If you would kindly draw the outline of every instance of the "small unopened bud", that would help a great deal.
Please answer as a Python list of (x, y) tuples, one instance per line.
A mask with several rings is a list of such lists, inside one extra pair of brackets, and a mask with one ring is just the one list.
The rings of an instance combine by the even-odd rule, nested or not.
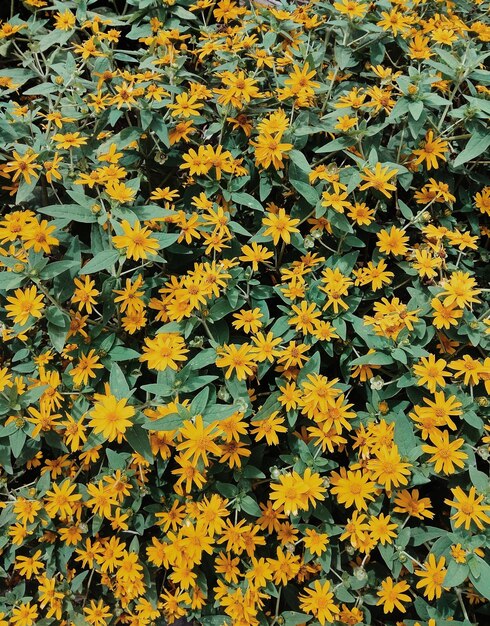
[(369, 382), (371, 387), (371, 389), (376, 390), (378, 391), (382, 389), (384, 382), (382, 378), (380, 376), (376, 376), (376, 377), (371, 378)]
[(230, 399), (230, 395), (226, 387), (222, 386), (223, 387), (220, 387), (218, 391), (217, 396), (220, 400), (227, 401)]
[(480, 457), (481, 458), (486, 461), (490, 458), (490, 450), (488, 446), (482, 446), (477, 449), (477, 453)]
[(306, 249), (310, 249), (314, 247), (315, 243), (313, 238), (309, 235), (307, 235), (304, 239), (304, 246)]
[(278, 480), (281, 474), (280, 470), (275, 466), (274, 465), (271, 469), (270, 474), (271, 472), (271, 478), (274, 480)]
[(354, 569), (354, 575), (357, 580), (362, 581), (366, 580), (367, 578), (367, 574), (366, 570), (362, 567), (358, 567)]

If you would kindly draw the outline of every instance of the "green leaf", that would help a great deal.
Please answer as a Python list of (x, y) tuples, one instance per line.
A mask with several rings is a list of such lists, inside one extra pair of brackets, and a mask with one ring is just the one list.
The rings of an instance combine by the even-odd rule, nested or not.
[(247, 193), (243, 192), (236, 192), (231, 194), (231, 198), (233, 202), (237, 204), (246, 206), (255, 210), (262, 211), (263, 213), (264, 209), (260, 202), (251, 195)]
[(120, 255), (119, 251), (113, 250), (105, 250), (95, 255), (86, 265), (82, 267), (79, 273), (80, 275), (84, 275), (98, 272), (102, 270), (106, 270), (114, 265)]
[(455, 561), (451, 561), (449, 563), (444, 581), (444, 587), (455, 587), (461, 585), (465, 581), (468, 576), (469, 572), (469, 568), (466, 563), (462, 564)]
[(48, 265), (41, 271), (40, 276), (41, 280), (48, 280), (57, 276), (62, 273), (79, 265), (78, 261), (74, 260), (65, 260), (51, 263)]
[(302, 367), (298, 376), (297, 383), (299, 386), (307, 380), (307, 375), (315, 373), (319, 373), (320, 369), (321, 359), (319, 352), (314, 352), (316, 353), (312, 354), (304, 366)]
[(183, 417), (176, 413), (172, 413), (162, 418), (155, 420), (147, 420), (143, 425), (144, 430), (162, 431), (170, 431), (177, 430), (182, 427), (184, 421)]
[(153, 463), (154, 460), (148, 434), (140, 425), (135, 425), (125, 432), (125, 437), (130, 446), (148, 462)]
[(70, 319), (68, 315), (62, 313), (62, 325), (61, 323), (61, 319), (56, 318), (56, 323), (48, 322), (48, 334), (51, 342), (54, 348), (60, 353), (61, 353), (65, 344), (68, 332), (70, 328)]
[(334, 140), (315, 150), (317, 154), (334, 152), (343, 150), (356, 144), (356, 140), (350, 137), (341, 137)]
[(139, 358), (140, 353), (134, 350), (129, 348), (125, 348), (124, 346), (116, 346), (109, 352), (109, 356), (112, 361), (117, 362), (125, 361)]
[(83, 223), (95, 223), (97, 220), (97, 215), (94, 214), (88, 206), (86, 207), (75, 204), (68, 204), (64, 205), (52, 205), (44, 207), (39, 207), (35, 210), (39, 212), (54, 218), (60, 218)]
[(381, 352), (374, 352), (376, 353), (367, 354), (357, 358), (351, 361), (351, 365), (388, 365), (393, 363), (393, 358), (389, 355), (385, 354)]
[(254, 517), (259, 517), (263, 514), (261, 510), (255, 499), (247, 495), (242, 498), (239, 501), (241, 509), (250, 515)]
[(195, 415), (201, 414), (205, 411), (206, 407), (209, 397), (209, 389), (210, 388), (206, 387), (199, 392), (193, 399), (190, 406), (190, 412)]
[(113, 363), (111, 367), (110, 375), (109, 380), (110, 388), (113, 395), (119, 399), (128, 398), (130, 394), (130, 388), (127, 382), (126, 377), (117, 363)]
[[(488, 600), (490, 600), (490, 565), (486, 561), (475, 555), (472, 556), (479, 568), (473, 568), (470, 563), (470, 570), (469, 577), (475, 588), (482, 596)], [(475, 575), (477, 570), (479, 571), (479, 576)]]
[(291, 179), (290, 181), (292, 185), (298, 192), (311, 206), (315, 206), (319, 202), (320, 198), (319, 194), (313, 186), (309, 184), (295, 179)]
[(489, 487), (489, 479), (488, 475), (481, 471), (479, 471), (475, 466), (469, 466), (469, 472), (470, 478), (472, 483), (477, 490), (482, 493), (485, 493)]
[(453, 163), (454, 167), (458, 167), (477, 157), (484, 152), (490, 145), (490, 133), (486, 132), (485, 134), (476, 133), (471, 137), (463, 150), (457, 156)]
[(20, 429), (10, 435), (9, 440), (11, 451), (14, 458), (18, 458), (22, 452), (26, 439), (26, 433)]
[(300, 624), (306, 623), (312, 620), (314, 616), (292, 611), (286, 611), (281, 614), (284, 621), (284, 626), (297, 626)]
[(0, 274), (0, 290), (7, 291), (20, 287), (22, 283), (26, 278), (26, 276), (14, 272), (6, 271), (2, 271)]
[(292, 150), (288, 153), (288, 157), (291, 163), (293, 163), (296, 167), (307, 175), (311, 172), (311, 167), (308, 161), (302, 152), (296, 150)]

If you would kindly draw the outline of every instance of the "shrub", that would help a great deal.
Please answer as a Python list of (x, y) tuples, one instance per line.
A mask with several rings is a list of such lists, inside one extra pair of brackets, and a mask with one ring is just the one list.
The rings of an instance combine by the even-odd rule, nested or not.
[(489, 616), (490, 566), (487, 555), (490, 519), (488, 394), (490, 390), (488, 255), (490, 205), (489, 152), (490, 73), (486, 67), (490, 29), (486, 3), (424, 1), (243, 4), (230, 0), (113, 0), (23, 0), (0, 25), (1, 153), (0, 294), (3, 347), (0, 371), (0, 579), (0, 626), (170, 624), (182, 617), (209, 626), (340, 624), (468, 625)]

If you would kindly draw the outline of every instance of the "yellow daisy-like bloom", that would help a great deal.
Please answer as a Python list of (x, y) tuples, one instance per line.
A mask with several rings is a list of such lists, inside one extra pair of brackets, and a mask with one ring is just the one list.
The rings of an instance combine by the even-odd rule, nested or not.
[(217, 350), (216, 366), (224, 368), (228, 368), (225, 375), (228, 380), (235, 371), (238, 380), (243, 380), (248, 376), (253, 374), (254, 358), (252, 352), (252, 345), (245, 343), (237, 347), (235, 344), (221, 346)]
[(446, 159), (445, 154), (448, 150), (448, 142), (440, 139), (434, 138), (434, 134), (432, 130), (429, 130), (426, 135), (425, 140), (421, 148), (413, 150), (413, 154), (417, 157), (414, 162), (415, 164), (426, 163), (427, 170), (433, 169), (438, 169), (438, 159), (445, 161)]
[(113, 244), (118, 249), (127, 249), (125, 251), (127, 258), (137, 261), (147, 259), (149, 255), (156, 255), (159, 248), (159, 243), (157, 239), (151, 237), (151, 231), (146, 227), (142, 227), (140, 222), (137, 219), (132, 227), (126, 219), (120, 224), (125, 235), (119, 235), (113, 236)]
[(7, 317), (12, 318), (15, 324), (26, 325), (31, 317), (38, 319), (42, 317), (42, 310), (44, 309), (43, 294), (38, 294), (36, 285), (24, 290), (16, 288), (14, 296), (7, 296), (7, 300), (10, 304), (6, 305)]
[(186, 354), (189, 350), (185, 346), (184, 339), (177, 333), (160, 333), (153, 339), (145, 338), (145, 344), (143, 348), (143, 354), (140, 358), (140, 362), (147, 362), (149, 368), (162, 371), (168, 368), (176, 371), (179, 367), (178, 363), (188, 360)]
[(127, 406), (125, 398), (119, 400), (114, 396), (110, 394), (108, 395), (97, 395), (97, 401), (93, 409), (90, 414), (91, 418), (89, 426), (93, 428), (95, 434), (101, 434), (108, 441), (112, 441), (116, 440), (121, 443), (123, 436), (127, 429), (133, 425), (132, 419), (135, 414), (135, 409), (131, 406)]
[(262, 221), (263, 226), (267, 227), (264, 232), (264, 236), (271, 236), (276, 246), (281, 239), (284, 243), (289, 244), (291, 240), (291, 234), (299, 232), (296, 226), (301, 221), (298, 219), (292, 218), (287, 215), (285, 209), (280, 208), (277, 213), (268, 212)]
[(347, 470), (342, 466), (339, 473), (333, 472), (330, 477), (330, 481), (332, 485), (331, 493), (337, 496), (337, 501), (347, 507), (355, 506), (359, 510), (367, 510), (367, 500), (373, 501), (375, 499), (373, 494), (376, 490), (376, 484), (372, 482), (370, 473), (358, 470), (356, 471)]
[(81, 355), (78, 364), (69, 372), (73, 379), (74, 384), (78, 386), (87, 384), (90, 378), (95, 378), (96, 376), (95, 370), (99, 369), (103, 369), (103, 365), (99, 363), (99, 358), (93, 349), (87, 354)]
[(434, 554), (430, 553), (427, 560), (424, 564), (424, 569), (415, 570), (414, 574), (422, 579), (416, 583), (416, 588), (418, 589), (422, 588), (425, 597), (427, 597), (429, 601), (440, 598), (442, 593), (443, 585), (446, 574), (445, 563), (446, 563), (444, 555), (437, 561)]
[(432, 455), (429, 459), (429, 463), (434, 463), (434, 469), (437, 474), (442, 472), (446, 475), (454, 474), (456, 470), (455, 467), (463, 468), (465, 465), (464, 461), (468, 458), (467, 454), (459, 450), (465, 443), (464, 439), (458, 438), (451, 442), (447, 431), (440, 432), (436, 431), (430, 436), (433, 445), (424, 444), (421, 449), (426, 453)]
[(378, 600), (377, 605), (382, 606), (385, 614), (393, 612), (395, 608), (404, 614), (407, 610), (403, 603), (403, 602), (407, 603), (411, 601), (411, 597), (405, 593), (411, 588), (408, 583), (404, 581), (399, 582), (395, 584), (391, 577), (388, 577), (381, 582), (381, 588), (377, 593), (380, 599)]
[(445, 503), (453, 507), (457, 511), (451, 517), (455, 522), (455, 527), (458, 528), (464, 525), (465, 530), (469, 530), (472, 523), (476, 525), (478, 529), (483, 531), (486, 526), (490, 525), (490, 518), (487, 514), (490, 510), (490, 506), (481, 503), (484, 499), (484, 495), (477, 495), (475, 487), (471, 487), (468, 493), (465, 493), (460, 486), (450, 489), (455, 499), (453, 500), (445, 499)]
[(429, 354), (429, 357), (422, 357), (419, 362), (413, 366), (413, 372), (418, 379), (417, 383), (419, 386), (426, 385), (431, 393), (435, 393), (437, 386), (445, 387), (446, 383), (445, 378), (451, 375), (449, 371), (445, 369), (447, 362), (443, 359), (436, 359), (435, 354)]
[(12, 181), (16, 181), (21, 175), (27, 184), (31, 184), (31, 176), (37, 178), (38, 174), (36, 170), (41, 169), (41, 166), (35, 162), (36, 158), (40, 155), (28, 150), (23, 156), (13, 150), (13, 159), (7, 162), (3, 167), (3, 171), (6, 173), (14, 172), (12, 179)]
[(284, 168), (283, 158), (287, 158), (287, 153), (294, 148), (293, 144), (281, 142), (281, 133), (271, 134), (264, 132), (257, 137), (257, 142), (251, 141), (250, 143), (255, 149), (255, 158), (257, 166), (267, 169), (272, 165), (276, 170)]
[(396, 185), (389, 182), (391, 178), (395, 177), (397, 174), (397, 170), (390, 170), (388, 165), (384, 167), (378, 162), (376, 165), (374, 171), (366, 167), (361, 175), (362, 180), (366, 181), (363, 185), (359, 186), (359, 190), (365, 190), (371, 188), (373, 188), (380, 192), (388, 198), (391, 198), (391, 191), (396, 191)]
[(406, 245), (409, 240), (409, 237), (405, 235), (404, 231), (394, 226), (392, 226), (391, 230), (383, 229), (378, 234), (378, 241), (376, 245), (383, 254), (393, 254), (394, 256), (405, 255), (408, 251), (408, 246)]
[(232, 322), (232, 326), (238, 330), (241, 329), (247, 334), (256, 333), (262, 326), (261, 318), (264, 318), (260, 308), (257, 307), (252, 310), (247, 310), (243, 309), (232, 315), (236, 319)]
[(93, 626), (106, 626), (106, 625), (112, 616), (109, 609), (110, 607), (103, 603), (102, 599), (100, 599), (96, 602), (95, 600), (90, 600), (90, 604), (88, 607), (84, 607), (85, 618), (87, 622)]
[(19, 574), (27, 579), (30, 579), (34, 576), (38, 576), (42, 569), (44, 569), (44, 563), (40, 560), (39, 560), (42, 555), (42, 550), (38, 550), (31, 556), (16, 556), (14, 568), (19, 572)]
[(410, 476), (409, 463), (402, 462), (397, 446), (393, 445), (391, 448), (383, 447), (375, 452), (375, 459), (368, 460), (368, 467), (371, 472), (372, 478), (384, 487), (389, 492), (392, 486), (397, 487), (408, 483), (408, 476)]
[(136, 191), (130, 187), (123, 183), (116, 181), (111, 181), (106, 185), (105, 190), (109, 197), (121, 203), (125, 203), (133, 201), (136, 195)]
[(195, 465), (201, 458), (206, 467), (210, 462), (207, 454), (221, 455), (221, 449), (214, 441), (220, 434), (214, 423), (205, 425), (201, 415), (196, 415), (194, 423), (186, 419), (179, 433), (179, 438), (181, 441), (177, 446), (177, 450), (182, 452), (182, 458), (191, 460)]
[(331, 623), (336, 620), (339, 612), (339, 608), (334, 601), (334, 595), (330, 588), (330, 582), (317, 580), (313, 584), (313, 588), (309, 587), (305, 589), (305, 593), (299, 596), (300, 604), (301, 609), (315, 616), (322, 626), (324, 626), (325, 622)]
[(12, 609), (11, 619), (9, 623), (13, 626), (34, 626), (39, 615), (38, 611), (38, 607), (35, 603), (31, 605), (31, 601), (26, 603), (22, 603)]

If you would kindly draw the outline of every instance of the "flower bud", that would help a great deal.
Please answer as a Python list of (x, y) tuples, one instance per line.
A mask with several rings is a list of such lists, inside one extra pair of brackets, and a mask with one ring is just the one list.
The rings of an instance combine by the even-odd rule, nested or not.
[(274, 480), (278, 480), (281, 474), (280, 470), (275, 466), (273, 466), (270, 471), (271, 477)]
[(371, 378), (369, 382), (372, 390), (377, 390), (377, 391), (381, 390), (384, 384), (384, 383), (383, 379), (379, 376), (378, 376)]

